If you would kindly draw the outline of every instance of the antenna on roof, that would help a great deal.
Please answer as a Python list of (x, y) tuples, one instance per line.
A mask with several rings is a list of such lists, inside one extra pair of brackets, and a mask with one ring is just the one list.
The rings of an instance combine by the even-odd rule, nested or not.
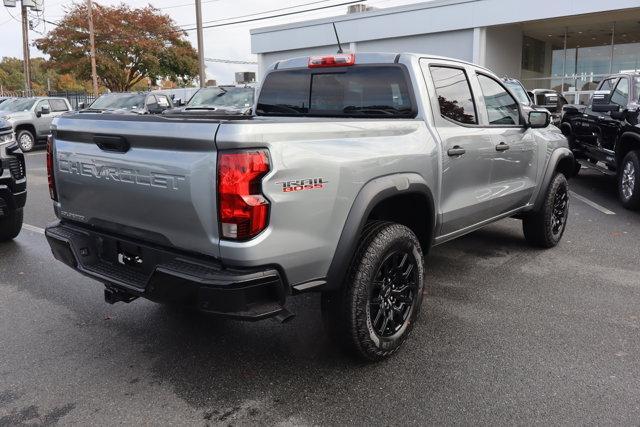
[(336, 27), (335, 22), (332, 22), (333, 27), (336, 38), (337, 39), (338, 49), (337, 53), (340, 54), (344, 53), (343, 52), (338, 34)]

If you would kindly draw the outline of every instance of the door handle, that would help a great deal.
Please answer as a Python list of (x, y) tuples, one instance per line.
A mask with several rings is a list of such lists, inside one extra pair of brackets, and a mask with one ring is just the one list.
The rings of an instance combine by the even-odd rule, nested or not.
[(130, 147), (129, 144), (125, 138), (120, 136), (96, 135), (93, 139), (94, 143), (102, 150), (105, 151), (118, 152), (123, 153), (128, 151)]
[(510, 146), (504, 142), (500, 142), (496, 147), (496, 151), (500, 152), (505, 151), (511, 148), (510, 147)]
[(450, 156), (458, 156), (462, 155), (466, 153), (466, 150), (461, 147), (457, 145), (447, 151), (447, 154)]

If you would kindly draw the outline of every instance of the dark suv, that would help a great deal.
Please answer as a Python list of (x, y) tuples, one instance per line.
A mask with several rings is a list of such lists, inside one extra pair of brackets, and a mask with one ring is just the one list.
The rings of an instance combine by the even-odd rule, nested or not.
[(638, 119), (640, 111), (640, 73), (622, 73), (607, 77), (600, 84), (591, 99), (591, 104), (587, 106), (565, 105), (561, 128), (564, 134), (568, 137), (570, 145), (577, 161), (575, 172), (577, 173), (581, 166), (587, 166), (608, 175), (617, 176), (619, 198), (625, 208), (636, 210), (640, 209), (640, 127)]
[(24, 157), (15, 139), (12, 127), (7, 121), (0, 120), (0, 242), (10, 240), (17, 237), (22, 227), (23, 217), (23, 210), (26, 200), (26, 178)]

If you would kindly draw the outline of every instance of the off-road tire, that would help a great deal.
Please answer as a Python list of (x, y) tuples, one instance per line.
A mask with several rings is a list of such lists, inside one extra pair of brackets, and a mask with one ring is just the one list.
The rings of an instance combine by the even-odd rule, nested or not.
[[(36, 139), (34, 134), (30, 130), (26, 129), (22, 129), (17, 132), (16, 139), (21, 150), (26, 153), (27, 152), (32, 151), (36, 144)], [(30, 143), (26, 143), (26, 139), (30, 139)]]
[(624, 158), (618, 172), (618, 191), (619, 197), (624, 208), (631, 210), (640, 210), (640, 151), (630, 151)]
[[(530, 245), (541, 248), (551, 248), (556, 246), (560, 241), (564, 233), (569, 213), (569, 192), (567, 178), (561, 173), (556, 173), (547, 189), (542, 206), (538, 211), (528, 215), (523, 218), (523, 230), (525, 238)], [(562, 212), (559, 211), (562, 204)]]
[(22, 228), (23, 220), (23, 209), (19, 209), (12, 211), (0, 219), (0, 242), (3, 242), (11, 240), (18, 236)]
[[(425, 271), (423, 254), (418, 239), (410, 229), (400, 224), (376, 221), (366, 224), (343, 286), (335, 291), (322, 293), (322, 308), (323, 320), (330, 335), (344, 350), (360, 359), (368, 361), (379, 361), (388, 357), (397, 352), (408, 336), (419, 314), (425, 286)], [(382, 300), (380, 287), (376, 285), (384, 281), (379, 280), (382, 268), (396, 255), (405, 260), (408, 270), (408, 263), (412, 263), (411, 278), (403, 284), (415, 279), (415, 285), (412, 289), (413, 298), (400, 319), (397, 332), (389, 336), (382, 336), (377, 333), (372, 313), (383, 310), (383, 304), (375, 303)], [(396, 276), (402, 281), (403, 273)], [(386, 289), (392, 293), (398, 291), (390, 291), (390, 284)]]

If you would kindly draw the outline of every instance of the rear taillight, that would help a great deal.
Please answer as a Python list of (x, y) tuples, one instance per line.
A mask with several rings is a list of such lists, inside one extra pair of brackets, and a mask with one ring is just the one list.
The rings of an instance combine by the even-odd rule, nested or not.
[(308, 67), (312, 68), (335, 67), (350, 66), (355, 64), (355, 54), (336, 54), (338, 55), (320, 56), (309, 56)]
[(227, 239), (240, 240), (246, 240), (254, 237), (267, 227), (269, 212), (269, 202), (261, 193), (261, 180), (270, 170), (269, 158), (267, 150), (244, 150), (231, 152), (220, 152), (218, 158), (218, 211), (222, 237)]
[(46, 153), (46, 162), (48, 182), (50, 196), (52, 200), (57, 201), (57, 194), (55, 184), (54, 172), (53, 167), (53, 136), (49, 135), (47, 138)]

